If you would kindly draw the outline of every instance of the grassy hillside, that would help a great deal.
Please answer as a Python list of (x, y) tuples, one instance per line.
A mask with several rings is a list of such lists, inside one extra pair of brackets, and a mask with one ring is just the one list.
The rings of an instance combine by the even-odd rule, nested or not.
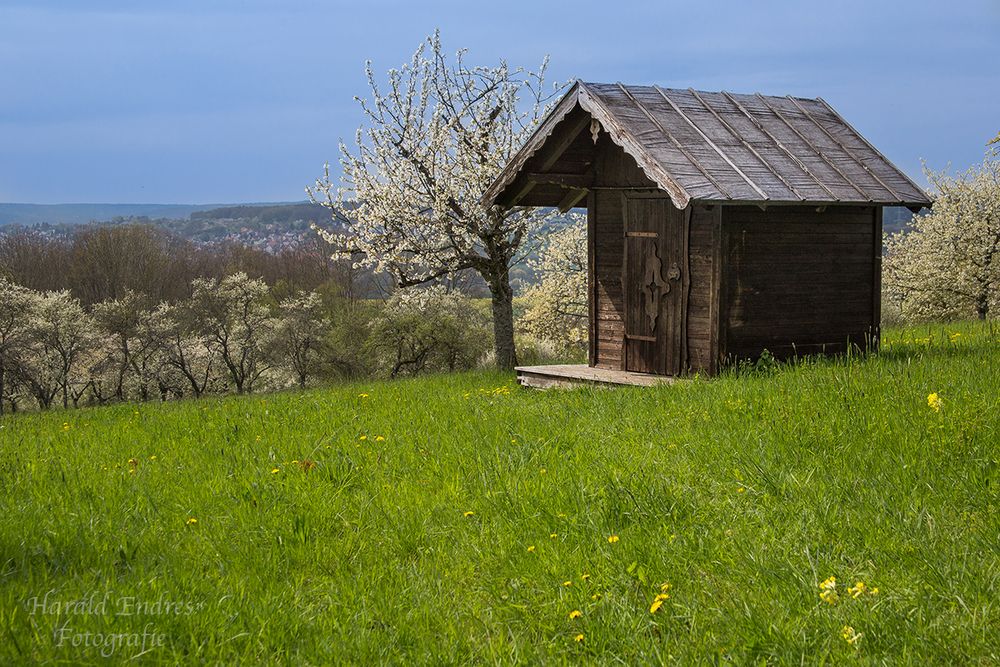
[(1000, 335), (979, 324), (890, 332), (882, 353), (875, 358), (808, 363), (656, 388), (536, 393), (517, 389), (509, 376), (480, 373), (267, 396), (142, 405), (20, 416), (0, 420), (0, 633), (0, 662), (99, 660), (98, 642), (119, 661), (147, 650), (141, 659), (170, 662), (526, 662), (586, 659), (601, 662), (986, 664), (1000, 662)]

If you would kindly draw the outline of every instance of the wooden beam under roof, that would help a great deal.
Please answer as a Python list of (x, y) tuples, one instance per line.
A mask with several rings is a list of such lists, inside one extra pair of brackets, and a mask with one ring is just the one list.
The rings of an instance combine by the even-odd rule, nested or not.
[(566, 213), (575, 206), (589, 194), (589, 190), (585, 189), (570, 189), (565, 196), (557, 205), (558, 210), (562, 213)]
[(583, 174), (544, 172), (529, 172), (523, 175), (525, 178), (536, 183), (553, 184), (573, 188), (588, 188), (593, 185), (594, 179), (593, 173), (589, 171)]
[(533, 181), (529, 179), (525, 179), (522, 187), (503, 200), (502, 204), (507, 207), (513, 207), (522, 199), (537, 185), (537, 181)]

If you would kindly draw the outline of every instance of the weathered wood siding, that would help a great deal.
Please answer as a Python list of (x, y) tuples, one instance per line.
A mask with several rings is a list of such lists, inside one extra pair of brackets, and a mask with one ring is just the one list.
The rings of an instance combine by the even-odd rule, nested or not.
[(687, 330), (687, 343), (688, 365), (692, 372), (712, 372), (713, 347), (712, 343), (713, 323), (712, 311), (713, 305), (713, 283), (715, 244), (718, 238), (719, 216), (720, 206), (710, 207), (702, 205), (694, 205), (691, 215), (689, 244), (690, 254), (690, 289), (688, 299)]
[(610, 369), (621, 369), (624, 326), (624, 310), (622, 286), (622, 275), (624, 242), (621, 197), (619, 192), (602, 190), (594, 192), (594, 239), (595, 325), (596, 353), (595, 366)]
[(866, 347), (878, 324), (876, 284), (878, 279), (881, 231), (876, 207), (831, 206), (821, 213), (814, 207), (773, 207), (764, 211), (752, 206), (723, 206), (722, 211), (722, 271), (720, 356), (728, 360), (754, 358), (766, 349), (777, 357), (826, 352), (843, 352), (850, 346)]

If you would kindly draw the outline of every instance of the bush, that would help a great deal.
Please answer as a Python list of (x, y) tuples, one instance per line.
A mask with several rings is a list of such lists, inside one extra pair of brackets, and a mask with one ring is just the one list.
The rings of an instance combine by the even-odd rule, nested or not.
[(457, 293), (448, 293), (440, 285), (431, 288), (401, 291), (390, 299), (381, 315), (376, 318), (366, 347), (372, 354), (379, 373), (391, 377), (416, 374), (427, 371), (451, 371), (474, 368), (492, 344), (489, 321), (471, 299)]

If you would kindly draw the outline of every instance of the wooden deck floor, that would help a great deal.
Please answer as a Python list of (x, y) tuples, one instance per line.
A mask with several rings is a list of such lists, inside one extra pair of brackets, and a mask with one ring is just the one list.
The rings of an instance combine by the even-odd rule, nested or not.
[(516, 367), (518, 382), (523, 386), (541, 389), (573, 387), (583, 385), (616, 385), (651, 386), (670, 383), (674, 381), (672, 377), (590, 367), (582, 364), (564, 364), (560, 365), (532, 366)]

